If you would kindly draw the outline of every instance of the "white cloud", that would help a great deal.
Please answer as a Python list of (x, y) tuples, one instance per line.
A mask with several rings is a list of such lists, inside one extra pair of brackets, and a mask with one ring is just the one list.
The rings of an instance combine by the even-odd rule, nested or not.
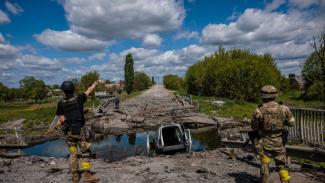
[(195, 31), (189, 32), (191, 31), (180, 31), (174, 36), (174, 40), (187, 39), (194, 39), (192, 38), (198, 39), (199, 37), (199, 33)]
[[(200, 42), (205, 45), (220, 45), (229, 48), (245, 48), (257, 53), (271, 53), (275, 58), (277, 62), (292, 62), (298, 59), (305, 59), (312, 51), (310, 45), (310, 41), (314, 35), (318, 35), (323, 29), (325, 25), (324, 21), (325, 17), (320, 8), (309, 10), (298, 10), (294, 7), (292, 7), (285, 13), (273, 11), (283, 4), (283, 1), (277, 1), (277, 0), (266, 6), (266, 10), (254, 9), (247, 9), (234, 21), (227, 24), (208, 24), (202, 31), (202, 35), (200, 39)], [(285, 73), (292, 71), (297, 72), (297, 67), (291, 64), (291, 65), (278, 64), (279, 68)], [(308, 7), (315, 4), (313, 3), (307, 3)]]
[(103, 60), (105, 58), (106, 54), (107, 53), (102, 52), (104, 53), (96, 53), (88, 57), (88, 60)]
[(304, 9), (314, 5), (324, 5), (325, 3), (323, 0), (289, 0), (289, 3), (290, 5), (300, 9)]
[(10, 23), (11, 20), (9, 18), (1, 9), (0, 12), (0, 24), (5, 24)]
[(271, 11), (275, 10), (285, 3), (286, 3), (286, 0), (273, 0), (272, 2), (266, 5), (265, 10), (267, 11)]
[(256, 42), (281, 43), (289, 41), (293, 41), (301, 43), (305, 42), (314, 34), (315, 30), (321, 30), (324, 25), (324, 22), (318, 21), (314, 21), (302, 13), (294, 12), (291, 14), (284, 14), (276, 12), (267, 12), (256, 9), (246, 9), (244, 13), (238, 18), (236, 22), (233, 22), (227, 25), (225, 24), (210, 24), (203, 29), (202, 34), (202, 42), (206, 44), (248, 44)]
[(123, 79), (123, 68), (125, 60), (125, 56), (129, 53), (131, 53), (134, 61), (135, 70), (139, 71), (143, 71), (147, 73), (152, 76), (158, 81), (166, 74), (177, 74), (183, 76), (189, 66), (206, 56), (211, 54), (215, 51), (215, 47), (203, 47), (196, 45), (191, 45), (181, 49), (174, 50), (170, 50), (163, 52), (156, 49), (136, 48), (132, 47), (119, 53), (111, 53), (109, 56), (109, 62), (105, 64), (93, 66), (92, 65), (91, 69), (98, 70), (106, 80), (107, 79), (116, 80)]
[(45, 57), (37, 55), (22, 55), (18, 60), (18, 61), (23, 67), (35, 70), (50, 71), (57, 71), (62, 70), (62, 64), (56, 59), (52, 59)]
[(6, 42), (6, 41), (0, 32), (0, 71), (9, 69), (16, 64), (16, 58), (18, 57), (19, 49), (13, 46)]
[(7, 10), (13, 14), (17, 15), (22, 13), (24, 11), (22, 7), (21, 7), (16, 3), (14, 4), (12, 3), (7, 0), (5, 1), (5, 5), (7, 9)]
[(161, 37), (158, 36), (160, 35), (153, 34), (150, 34), (146, 35), (143, 41), (143, 45), (146, 47), (158, 47), (160, 46), (162, 41)]
[(266, 45), (262, 48), (257, 48), (256, 51), (258, 53), (271, 53), (274, 58), (278, 60), (289, 59), (306, 58), (312, 51), (310, 44), (296, 44), (292, 41), (293, 42), (286, 42), (286, 43)]
[(106, 43), (103, 41), (98, 40), (94, 39), (89, 39), (85, 37), (70, 31), (71, 30), (59, 32), (61, 31), (56, 31), (49, 29), (44, 30), (41, 34), (35, 35), (36, 40), (42, 43), (43, 44), (56, 49), (68, 51), (84, 51), (99, 50), (103, 50), (105, 47)]
[(142, 38), (149, 34), (156, 34), (160, 32), (172, 31), (175, 30), (181, 26), (185, 15), (185, 11), (181, 1), (169, 0), (157, 0), (153, 1), (143, 0), (133, 0), (131, 4), (129, 0), (112, 0), (108, 1), (104, 0), (91, 1), (87, 0), (71, 0), (69, 1), (64, 1), (63, 3), (67, 19), (71, 25), (70, 28), (72, 31), (90, 38), (105, 40), (111, 40), (119, 38)]

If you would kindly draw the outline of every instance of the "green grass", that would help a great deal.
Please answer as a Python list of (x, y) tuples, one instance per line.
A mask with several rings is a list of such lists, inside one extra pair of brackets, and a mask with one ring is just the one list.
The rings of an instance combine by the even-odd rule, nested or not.
[(306, 108), (323, 109), (324, 109), (324, 103), (321, 101), (309, 100), (307, 101), (300, 98), (300, 97), (302, 93), (299, 91), (290, 91), (292, 92), (284, 93), (280, 94), (278, 100), (279, 101), (283, 101), (285, 105), (289, 106), (290, 107)]
[[(200, 96), (192, 96), (194, 101), (198, 102), (200, 107), (199, 110), (201, 112), (211, 116), (226, 117), (231, 117), (237, 119), (251, 118), (254, 111), (259, 104), (258, 102), (252, 102), (236, 101), (223, 98), (212, 97)], [(289, 107), (310, 108), (322, 108), (323, 103), (320, 101), (305, 101), (299, 98), (301, 94), (300, 92), (289, 92), (291, 93), (281, 94), (277, 100), (278, 101), (283, 101), (285, 105), (288, 105)], [(226, 102), (223, 107), (218, 107), (207, 102), (211, 99), (220, 100)], [(175, 91), (174, 94), (185, 94), (185, 91)]]
[[(193, 98), (194, 100), (199, 102), (199, 111), (203, 113), (207, 114), (211, 116), (226, 117), (231, 117), (235, 119), (251, 118), (252, 114), (257, 106), (257, 104), (253, 103), (234, 101), (230, 100), (221, 98), (210, 98), (194, 96)], [(211, 99), (220, 100), (226, 102), (223, 107), (218, 107), (209, 103), (208, 100)]]
[(293, 161), (297, 161), (298, 163), (307, 164), (320, 168), (325, 168), (325, 162), (319, 162), (306, 159), (295, 157), (291, 157)]
[(55, 104), (40, 104), (42, 105), (34, 104), (13, 104), (7, 103), (5, 104), (0, 104), (0, 123), (2, 123), (6, 122), (10, 120), (14, 120), (22, 118), (25, 118), (27, 123), (28, 122), (37, 120), (42, 121), (47, 121), (47, 122), (51, 121), (54, 116), (55, 112)]
[[(26, 119), (26, 127), (31, 127), (35, 125), (49, 124), (51, 122), (55, 115), (56, 106), (56, 102), (51, 102), (53, 103), (32, 104), (24, 103), (0, 103), (0, 124), (6, 122), (10, 120), (15, 120), (23, 118)], [(141, 94), (143, 92), (135, 91), (137, 92), (132, 92), (130, 95), (123, 92), (120, 96), (120, 99), (123, 101), (132, 98)], [(92, 108), (93, 104), (96, 106), (100, 105), (99, 104), (99, 100), (97, 99), (93, 99), (89, 98), (89, 99), (85, 105), (85, 107)]]

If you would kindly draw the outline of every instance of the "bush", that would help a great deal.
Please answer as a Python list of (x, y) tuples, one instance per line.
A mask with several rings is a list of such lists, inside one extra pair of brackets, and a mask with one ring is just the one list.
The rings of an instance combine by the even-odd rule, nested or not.
[(163, 78), (163, 83), (166, 88), (169, 89), (175, 90), (179, 90), (183, 88), (184, 83), (182, 78), (176, 75), (174, 75), (168, 74), (170, 75), (165, 75)]
[(283, 88), (281, 82), (283, 79), (280, 72), (277, 68), (272, 57), (268, 54), (260, 55), (254, 54), (246, 50), (237, 49), (228, 51), (221, 49), (213, 55), (209, 57), (205, 57), (204, 59), (193, 65), (187, 70), (185, 77), (185, 85), (188, 93), (196, 95), (201, 95), (223, 97), (239, 100), (252, 101), (258, 101), (260, 94), (260, 88), (265, 85), (270, 84), (275, 86), (278, 88)]
[(150, 78), (146, 73), (142, 72), (135, 72), (134, 77), (134, 89), (138, 91), (141, 91), (147, 89), (151, 86), (152, 86), (152, 83)]
[(325, 99), (323, 99), (324, 94), (323, 93), (324, 91), (323, 86), (324, 86), (322, 81), (314, 81), (314, 83), (307, 88), (306, 89), (305, 94), (303, 96), (304, 99), (311, 100), (317, 100), (321, 101)]

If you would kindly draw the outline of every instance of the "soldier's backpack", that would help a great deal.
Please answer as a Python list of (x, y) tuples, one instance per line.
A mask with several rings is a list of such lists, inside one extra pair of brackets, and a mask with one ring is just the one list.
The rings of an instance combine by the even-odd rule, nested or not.
[(284, 128), (284, 115), (281, 108), (281, 105), (277, 104), (278, 105), (274, 108), (262, 106), (259, 108), (262, 114), (263, 118), (261, 125), (262, 129), (262, 130), (267, 131), (275, 132), (276, 131), (281, 131), (286, 128)]
[(71, 134), (74, 135), (80, 135), (80, 133), (82, 125), (82, 116), (77, 97), (71, 97), (73, 98), (61, 100), (63, 101), (61, 103), (63, 109), (63, 113), (65, 117), (65, 134), (67, 131), (71, 131)]

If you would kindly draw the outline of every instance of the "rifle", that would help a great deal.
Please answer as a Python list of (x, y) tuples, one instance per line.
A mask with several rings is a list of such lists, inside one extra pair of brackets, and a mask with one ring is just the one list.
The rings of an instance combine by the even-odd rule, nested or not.
[(288, 141), (288, 137), (289, 133), (287, 129), (284, 129), (282, 132), (282, 143), (284, 147), (285, 145)]
[[(259, 139), (260, 137), (260, 135), (259, 135), (257, 130), (252, 131), (248, 132), (248, 135), (249, 137), (245, 142), (243, 146), (244, 149), (248, 144), (250, 140), (251, 141), (253, 145), (255, 139)], [(285, 130), (282, 130), (282, 141), (284, 147), (285, 145), (288, 141), (288, 137), (289, 133), (287, 129), (283, 129)]]
[(248, 144), (250, 140), (252, 143), (253, 144), (254, 144), (254, 140), (260, 138), (260, 137), (257, 130), (255, 130), (253, 131), (248, 132), (248, 135), (249, 137), (245, 142), (243, 146), (244, 149)]
[(50, 134), (52, 131), (56, 130), (57, 125), (58, 126), (60, 119), (58, 115), (56, 115), (52, 121), (52, 122), (47, 130), (45, 130), (43, 134), (46, 135)]

